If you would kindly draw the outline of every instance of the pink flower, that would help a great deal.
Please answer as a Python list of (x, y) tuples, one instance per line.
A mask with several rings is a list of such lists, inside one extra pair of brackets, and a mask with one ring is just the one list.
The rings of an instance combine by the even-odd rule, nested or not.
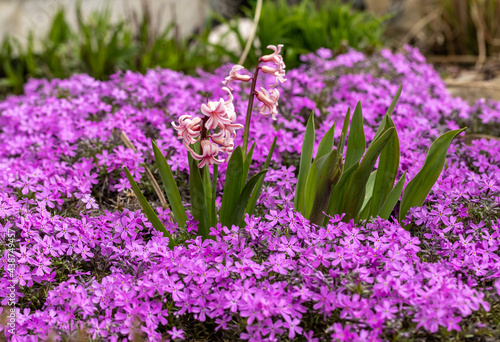
[(271, 62), (275, 64), (275, 68), (265, 65), (261, 67), (261, 71), (267, 74), (271, 74), (271, 75), (275, 76), (275, 83), (269, 87), (275, 87), (279, 81), (281, 84), (287, 80), (284, 78), (285, 74), (285, 64), (281, 55), (279, 55), (281, 50), (282, 44), (277, 47), (273, 45), (269, 45), (267, 48), (274, 50), (273, 54), (262, 56), (259, 61), (266, 62)]
[(197, 160), (201, 161), (197, 167), (201, 168), (206, 165), (220, 164), (224, 162), (224, 160), (219, 160), (215, 158), (218, 156), (219, 151), (219, 147), (218, 145), (207, 140), (201, 141), (202, 155), (198, 155), (198, 154), (188, 147), (190, 151), (193, 158)]
[(179, 119), (179, 125), (175, 125), (173, 121), (172, 123), (173, 127), (177, 130), (178, 134), (178, 138), (183, 138), (185, 144), (190, 145), (188, 144), (193, 144), (197, 142), (199, 138), (201, 130), (201, 126), (200, 125), (201, 119), (197, 117), (191, 120), (191, 115), (182, 115)]
[(280, 94), (277, 89), (270, 89), (269, 93), (265, 88), (261, 87), (261, 91), (256, 92), (257, 99), (262, 102), (260, 106), (259, 105), (259, 110), (262, 115), (267, 116), (271, 115), (273, 120), (277, 120), (275, 116), (278, 112), (277, 111), (277, 107)]
[(236, 117), (234, 110), (234, 106), (232, 103), (233, 97), (230, 91), (227, 87), (221, 88), (226, 91), (229, 95), (229, 99), (225, 102), (222, 98), (217, 102), (211, 101), (206, 104), (202, 104), (201, 109), (202, 113), (209, 118), (205, 124), (205, 128), (208, 130), (213, 129), (219, 127), (223, 129), (225, 125), (233, 123)]
[(246, 68), (240, 65), (234, 65), (230, 72), (229, 76), (225, 78), (225, 80), (221, 82), (231, 90), (234, 90), (230, 87), (229, 83), (232, 81), (238, 81), (247, 82), (251, 80), (251, 77), (247, 75), (242, 75), (237, 72)]
[(234, 150), (234, 141), (235, 133), (233, 136), (229, 130), (222, 130), (216, 134), (211, 136), (212, 141), (220, 146), (219, 148), (220, 152), (226, 153), (230, 155)]

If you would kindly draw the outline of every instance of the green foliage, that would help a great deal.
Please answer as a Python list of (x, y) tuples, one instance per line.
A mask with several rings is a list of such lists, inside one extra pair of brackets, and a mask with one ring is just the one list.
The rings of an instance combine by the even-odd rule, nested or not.
[(124, 167), (125, 172), (134, 192), (136, 195), (147, 217), (155, 229), (163, 233), (164, 236), (169, 238), (169, 248), (173, 249), (173, 247), (177, 245), (172, 237), (160, 220), (142, 193), (139, 187), (126, 167)]
[[(400, 146), (396, 128), (391, 118), (392, 113), (399, 98), (402, 88), (400, 87), (384, 117), (370, 145), (365, 152), (366, 144), (363, 127), (362, 105), (358, 103), (350, 124), (350, 109), (347, 113), (338, 146), (334, 147), (331, 135), (334, 130), (335, 123), (321, 140), (317, 155), (311, 163), (315, 135), (313, 114), (312, 113), (306, 128), (294, 201), (295, 209), (299, 211), (312, 222), (318, 224), (326, 224), (325, 213), (330, 216), (345, 213), (344, 221), (354, 220), (355, 222), (377, 216), (388, 219), (402, 194), (402, 198), (399, 211), (399, 221), (403, 220), (409, 207), (421, 206), (442, 171), (449, 146), (454, 137), (465, 130), (465, 128), (445, 133), (431, 145), (422, 169), (408, 185), (403, 194), (403, 187), (406, 179), (406, 171), (394, 187), (400, 160)], [(347, 142), (345, 162), (342, 161), (345, 140), (347, 136)], [(378, 170), (373, 169), (379, 159)]]
[[(221, 208), (218, 216), (216, 210), (216, 182), (218, 174), (218, 168), (215, 164), (212, 181), (207, 165), (200, 169), (195, 159), (188, 153), (190, 173), (189, 180), (191, 211), (194, 220), (198, 222), (198, 233), (204, 240), (209, 238), (210, 227), (215, 227), (218, 221), (222, 226), (244, 225), (244, 213), (253, 214), (256, 202), (262, 189), (263, 180), (269, 166), (276, 142), (275, 138), (268, 155), (263, 169), (247, 181), (254, 144), (244, 162), (241, 146), (236, 147), (229, 160), (223, 192)], [(171, 170), (164, 156), (153, 141), (152, 143), (155, 159), (167, 196), (168, 201), (171, 207), (172, 215), (180, 228), (185, 228), (187, 219), (187, 215), (182, 202), (179, 191)], [(170, 246), (171, 250), (176, 244), (149, 204), (128, 170), (125, 168), (126, 175), (146, 215), (156, 229), (160, 231), (171, 240)], [(196, 151), (200, 146), (199, 142), (192, 146)]]
[(408, 210), (412, 207), (421, 206), (434, 184), (437, 180), (443, 169), (445, 162), (448, 149), (453, 139), (466, 129), (462, 128), (445, 133), (433, 142), (428, 152), (422, 168), (419, 172), (406, 187), (401, 200), (401, 204), (399, 214), (399, 221), (402, 221), (405, 217)]
[(77, 27), (74, 31), (68, 24), (65, 11), (61, 8), (54, 17), (48, 34), (35, 45), (32, 33), (28, 35), (26, 43), (22, 44), (20, 40), (7, 35), (0, 46), (0, 95), (10, 93), (22, 93), (24, 85), (29, 78), (67, 78), (76, 73), (85, 73), (97, 79), (103, 80), (120, 70), (138, 71), (144, 73), (149, 69), (159, 67), (172, 69), (194, 74), (197, 68), (212, 70), (221, 65), (228, 52), (221, 46), (215, 46), (208, 43), (210, 29), (207, 25), (199, 35), (194, 35), (182, 39), (176, 34), (178, 30), (175, 24), (168, 25), (163, 32), (155, 32), (150, 21), (152, 15), (145, 9), (142, 17), (135, 30), (129, 22), (124, 20), (116, 22), (111, 21), (111, 14), (109, 9), (93, 12), (87, 19), (82, 15), (81, 6), (77, 5), (76, 11)]
[[(320, 4), (315, 4), (309, 0), (303, 0), (291, 7), (286, 0), (277, 0), (275, 1), (264, 1), (257, 31), (257, 37), (260, 42), (261, 48), (278, 43), (284, 44), (287, 48), (283, 56), (287, 61), (287, 67), (294, 68), (300, 65), (300, 55), (306, 53), (315, 51), (322, 47), (340, 51), (348, 46), (361, 50), (370, 51), (381, 45), (381, 38), (383, 31), (383, 23), (388, 17), (376, 17), (365, 12), (353, 10), (349, 4), (343, 4), (340, 0), (330, 1), (324, 1)], [(249, 52), (248, 64), (255, 64), (259, 55), (255, 48)], [(253, 18), (256, 7), (255, 1), (251, 8), (245, 11), (246, 17)]]

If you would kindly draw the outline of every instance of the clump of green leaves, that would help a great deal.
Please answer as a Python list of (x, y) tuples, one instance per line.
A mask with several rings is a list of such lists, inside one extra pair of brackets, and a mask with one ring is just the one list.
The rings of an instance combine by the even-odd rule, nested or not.
[[(340, 51), (348, 46), (358, 50), (371, 51), (382, 45), (381, 41), (384, 28), (383, 22), (388, 19), (388, 16), (378, 17), (366, 12), (354, 10), (350, 4), (345, 4), (338, 0), (332, 1), (321, 1), (318, 5), (309, 0), (302, 0), (298, 4), (290, 6), (286, 0), (279, 0), (275, 1), (264, 1), (260, 17), (257, 33), (257, 37), (262, 47), (279, 42), (288, 47), (283, 57), (287, 60), (288, 67), (295, 68), (300, 65), (300, 55), (318, 50), (320, 48), (328, 48), (333, 50)], [(255, 48), (250, 53), (248, 60), (249, 63), (255, 64), (259, 55)], [(253, 18), (256, 8), (256, 3), (244, 12), (248, 18)]]
[[(213, 175), (211, 181), (208, 166), (199, 169), (197, 163), (188, 153), (190, 171), (189, 182), (191, 205), (191, 212), (194, 220), (198, 222), (198, 235), (205, 239), (209, 238), (210, 227), (215, 227), (217, 223), (229, 227), (233, 225), (242, 226), (245, 214), (253, 214), (257, 200), (261, 193), (264, 177), (267, 172), (276, 143), (276, 137), (272, 145), (262, 170), (253, 176), (247, 181), (255, 143), (245, 157), (239, 145), (232, 154), (228, 164), (221, 206), (218, 214), (216, 208), (216, 186), (218, 175), (218, 165), (213, 165)], [(181, 229), (186, 228), (187, 215), (174, 177), (165, 157), (153, 141), (152, 143), (155, 159), (171, 209), (173, 218)], [(148, 202), (127, 168), (125, 167), (125, 173), (146, 215), (155, 229), (162, 232), (169, 240), (169, 248), (173, 249), (178, 243), (166, 229)], [(199, 149), (199, 142), (192, 147)]]
[[(401, 93), (402, 87), (400, 87), (384, 117), (370, 145), (366, 149), (361, 103), (358, 102), (351, 121), (349, 109), (345, 118), (339, 144), (336, 148), (333, 137), (335, 123), (321, 140), (316, 157), (311, 163), (315, 138), (314, 113), (310, 117), (306, 128), (294, 201), (294, 207), (313, 223), (326, 225), (325, 213), (331, 216), (344, 213), (344, 220), (348, 221), (352, 219), (356, 222), (378, 216), (387, 220), (401, 197), (398, 220), (401, 222), (410, 208), (422, 205), (425, 199), (441, 173), (444, 166), (447, 152), (452, 140), (466, 128), (447, 132), (434, 141), (429, 150), (422, 168), (403, 190), (406, 177), (406, 171), (395, 185), (400, 159), (400, 146), (397, 131), (391, 116)], [(346, 156), (344, 161), (344, 143), (347, 136)], [(378, 170), (373, 169), (378, 159)]]
[(159, 67), (182, 71), (186, 73), (195, 73), (197, 68), (212, 70), (221, 65), (226, 50), (222, 47), (212, 47), (208, 42), (209, 26), (205, 27), (200, 34), (182, 38), (176, 33), (176, 26), (173, 22), (162, 31), (155, 30), (152, 26), (150, 14), (145, 7), (142, 16), (134, 28), (128, 21), (111, 21), (111, 10), (94, 11), (87, 17), (83, 16), (80, 6), (78, 4), (76, 10), (77, 26), (76, 31), (67, 23), (65, 10), (61, 8), (54, 17), (48, 35), (37, 43), (30, 32), (24, 45), (16, 38), (7, 36), (0, 46), (0, 95), (10, 93), (22, 94), (24, 85), (29, 78), (67, 78), (76, 73), (85, 73), (97, 79), (103, 80), (120, 70), (138, 71), (144, 73), (151, 68)]

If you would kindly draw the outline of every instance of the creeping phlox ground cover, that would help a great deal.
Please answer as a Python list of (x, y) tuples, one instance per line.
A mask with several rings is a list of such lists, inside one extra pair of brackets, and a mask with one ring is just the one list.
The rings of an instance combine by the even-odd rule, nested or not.
[[(169, 209), (156, 208), (159, 216), (169, 233), (186, 237), (186, 242), (169, 251), (168, 239), (151, 227), (128, 190), (130, 186), (122, 168), (127, 167), (152, 203), (155, 197), (143, 168), (154, 164), (149, 140), (153, 137), (170, 164), (186, 204), (188, 160), (185, 148), (170, 123), (183, 115), (199, 116), (201, 102), (225, 96), (220, 84), (232, 66), (223, 67), (215, 73), (192, 77), (168, 70), (149, 70), (145, 76), (129, 72), (114, 75), (110, 81), (101, 82), (80, 74), (66, 80), (30, 80), (23, 96), (13, 96), (0, 103), (0, 208), (2, 329), (11, 341), (92, 339), (114, 341), (133, 338), (185, 340), (314, 341), (361, 341), (446, 339), (464, 339), (471, 336), (499, 336), (500, 310), (499, 214), (500, 196), (500, 143), (494, 139), (475, 140), (468, 146), (458, 137), (451, 145), (446, 167), (423, 206), (410, 210), (403, 227), (395, 220), (376, 219), (358, 224), (343, 222), (341, 216), (332, 217), (325, 227), (314, 226), (292, 209), (297, 167), (307, 118), (313, 110), (316, 116), (318, 141), (335, 120), (341, 123), (348, 107), (362, 100), (366, 139), (370, 141), (401, 82), (405, 86), (392, 117), (401, 143), (400, 177), (405, 170), (408, 183), (419, 170), (432, 141), (445, 131), (465, 126), (474, 127), (474, 133), (499, 135), (500, 103), (481, 101), (471, 105), (448, 94), (440, 77), (416, 50), (409, 48), (397, 55), (385, 50), (370, 57), (354, 51), (334, 58), (326, 48), (304, 57), (302, 67), (287, 72), (287, 81), (280, 86), (280, 102), (275, 119), (253, 116), (249, 142), (256, 142), (251, 173), (260, 169), (276, 136), (277, 144), (255, 215), (245, 218), (245, 227), (211, 227), (212, 240), (191, 235), (198, 229), (192, 217), (182, 232), (170, 217)], [(235, 113), (244, 114), (249, 84), (233, 83)], [(124, 147), (119, 137), (124, 131), (138, 151)], [(220, 164), (218, 198), (225, 171), (225, 163)], [(339, 140), (341, 128), (338, 124), (334, 137)], [(237, 123), (244, 124), (244, 115), (238, 115)], [(236, 136), (234, 145), (240, 145), (242, 136)]]

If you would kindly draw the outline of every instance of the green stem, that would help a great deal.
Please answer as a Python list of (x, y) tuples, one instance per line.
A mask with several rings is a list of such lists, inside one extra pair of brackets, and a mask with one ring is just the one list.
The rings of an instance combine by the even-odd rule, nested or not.
[(244, 130), (242, 150), (243, 154), (243, 159), (244, 161), (247, 155), (247, 151), (249, 135), (249, 131), (252, 111), (253, 107), (253, 103), (255, 95), (254, 96), (258, 73), (260, 68), (259, 67), (260, 59), (256, 67), (252, 81), (251, 88), (248, 105)]

